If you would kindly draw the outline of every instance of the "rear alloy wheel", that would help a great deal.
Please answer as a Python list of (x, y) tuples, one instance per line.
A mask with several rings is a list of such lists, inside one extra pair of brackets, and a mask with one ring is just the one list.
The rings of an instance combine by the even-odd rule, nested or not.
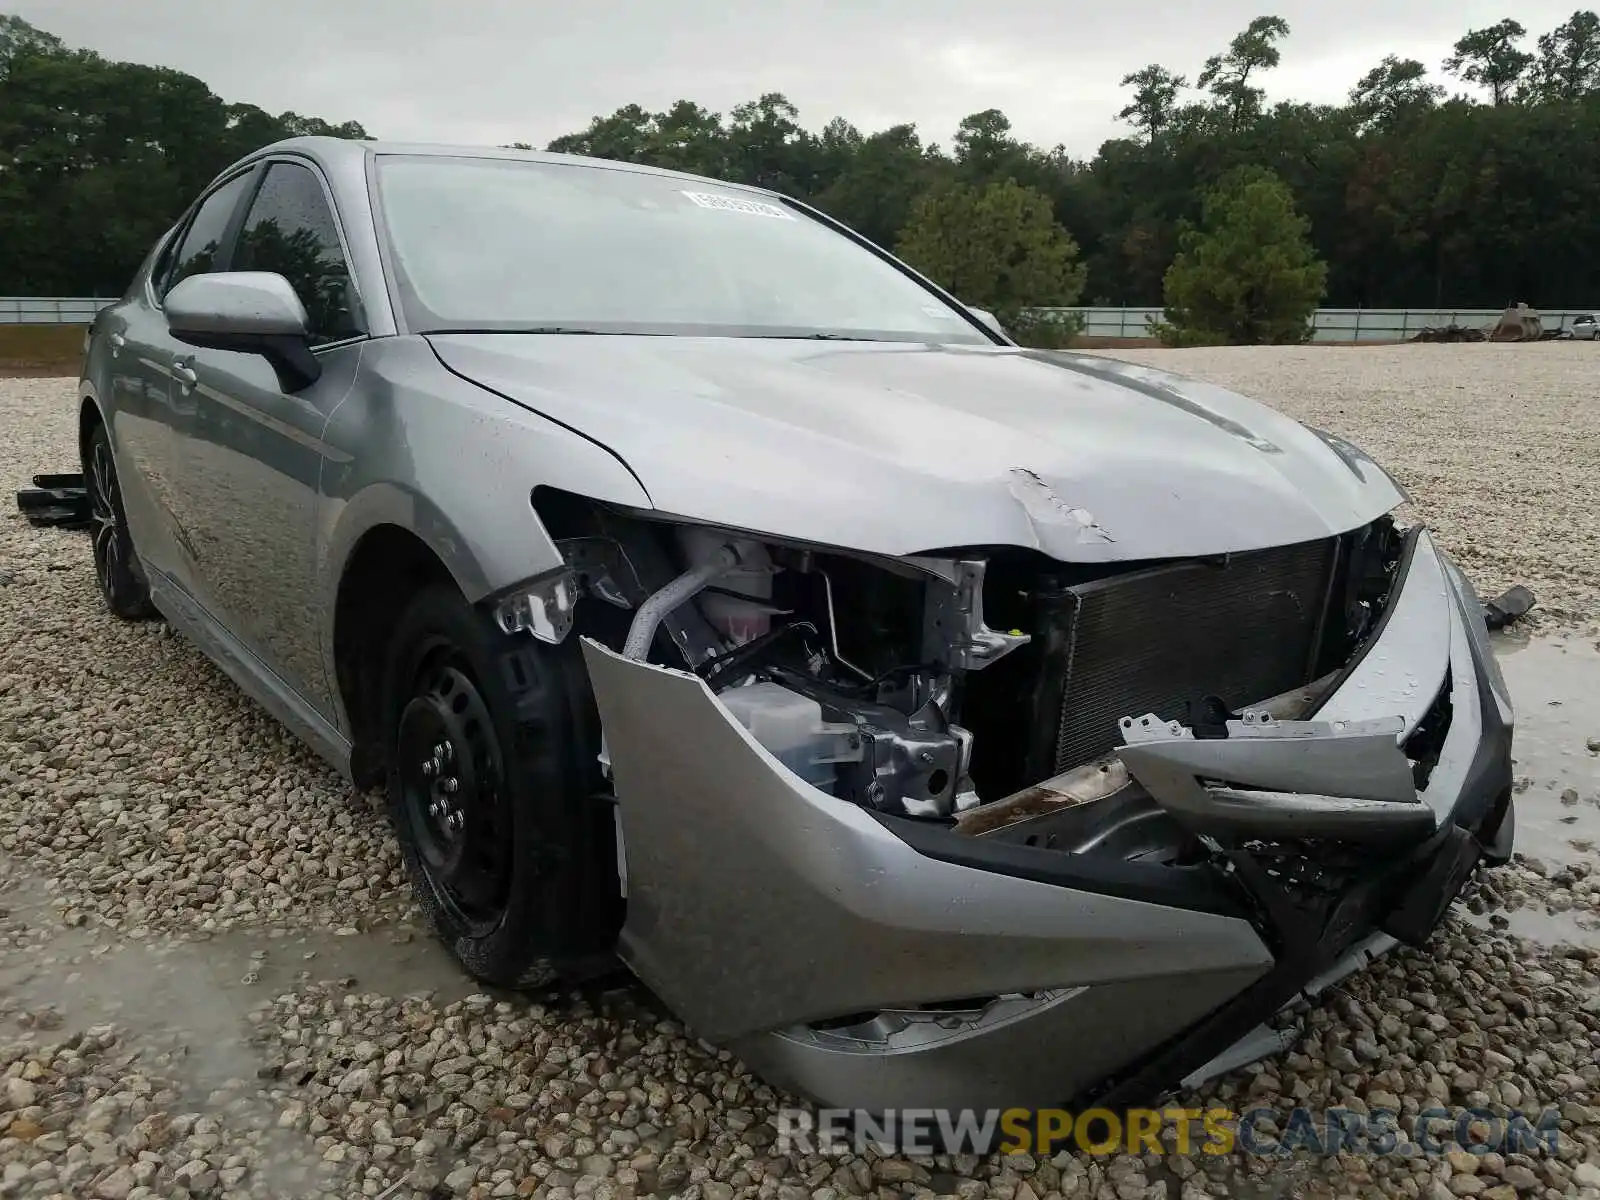
[(385, 666), (384, 702), (390, 814), (417, 899), (435, 930), (474, 977), (502, 987), (535, 987), (566, 981), (599, 965), (607, 966), (622, 914), (610, 804), (600, 793), (598, 720), (575, 642), (556, 647), (504, 634), (449, 586), (433, 585), (415, 594), (396, 626)]
[(85, 466), (85, 482), (90, 508), (90, 524), (97, 581), (104, 601), (113, 614), (128, 620), (143, 619), (156, 614), (129, 532), (108, 434), (104, 425), (97, 422), (89, 434)]

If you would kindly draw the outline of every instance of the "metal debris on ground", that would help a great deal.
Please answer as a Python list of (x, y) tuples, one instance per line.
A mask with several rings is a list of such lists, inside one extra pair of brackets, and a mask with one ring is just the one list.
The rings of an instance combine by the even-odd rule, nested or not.
[(1409, 338), (1409, 342), (1440, 343), (1471, 342), (1522, 342), (1559, 340), (1568, 335), (1560, 328), (1545, 328), (1540, 314), (1525, 303), (1509, 304), (1500, 317), (1484, 326), (1465, 326), (1455, 322), (1446, 325), (1425, 327)]
[(1512, 587), (1494, 599), (1482, 602), (1486, 625), (1491, 630), (1498, 630), (1526, 615), (1537, 602), (1533, 592), (1525, 586), (1520, 584)]
[(59, 526), (74, 528), (86, 526), (90, 519), (90, 506), (84, 476), (80, 473), (59, 473), (33, 475), (33, 487), (19, 490), (16, 495), (18, 508), (34, 526)]

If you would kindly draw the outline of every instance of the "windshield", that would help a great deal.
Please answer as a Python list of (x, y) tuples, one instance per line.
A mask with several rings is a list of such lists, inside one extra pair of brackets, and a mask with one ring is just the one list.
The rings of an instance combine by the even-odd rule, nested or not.
[(619, 169), (513, 160), (384, 155), (377, 160), (380, 199), (401, 302), (415, 331), (485, 330), (843, 338), (984, 344), (990, 340), (951, 306), (877, 254), (782, 201), (728, 186)]

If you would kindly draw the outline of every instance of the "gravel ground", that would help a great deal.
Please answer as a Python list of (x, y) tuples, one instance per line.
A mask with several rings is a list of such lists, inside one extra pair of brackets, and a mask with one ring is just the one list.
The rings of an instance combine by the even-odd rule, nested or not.
[[(1475, 885), (1425, 954), (1396, 953), (1296, 1015), (1291, 1053), (1216, 1081), (1187, 1104), (1397, 1108), (1409, 1153), (1269, 1160), (1229, 1157), (816, 1158), (775, 1153), (773, 1118), (782, 1097), (663, 1015), (638, 987), (560, 1003), (475, 994), (415, 923), (396, 853), (372, 797), (353, 793), (161, 624), (118, 624), (98, 607), (86, 538), (30, 528), (12, 513), (0, 528), (0, 1198), (500, 1196), (800, 1200), (937, 1195), (1004, 1200), (1196, 1200), (1201, 1196), (1600, 1196), (1600, 951), (1584, 943), (1600, 915), (1600, 875), (1574, 843), (1558, 858), (1522, 861)], [(1391, 465), (1484, 588), (1529, 581), (1568, 640), (1552, 652), (1587, 652), (1596, 610), (1597, 444), (1585, 345), (1127, 354), (1241, 387), (1361, 442)], [(7, 481), (73, 465), (72, 383), (63, 379), (0, 380), (0, 466)], [(1418, 1155), (1415, 1114), (1439, 1103), (1563, 1113), (1557, 1154)], [(1600, 807), (1594, 752), (1570, 745), (1522, 766), (1528, 797), (1548, 796), (1552, 821), (1585, 820)], [(1560, 945), (1514, 937), (1528, 914), (1563, 922)]]
[(1600, 620), (1600, 345), (1570, 341), (1531, 345), (1408, 345), (1377, 347), (1272, 347), (1106, 352), (1116, 357), (1176, 371), (1238, 390), (1359, 444), (1390, 470), (1412, 496), (1415, 507), (1486, 596), (1521, 582), (1538, 595), (1541, 625)]

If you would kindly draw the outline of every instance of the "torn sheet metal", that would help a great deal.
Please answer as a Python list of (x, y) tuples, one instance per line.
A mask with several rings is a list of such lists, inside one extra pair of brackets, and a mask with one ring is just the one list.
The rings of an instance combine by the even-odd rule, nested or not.
[(1097, 523), (1092, 513), (1063, 499), (1036, 473), (1026, 468), (1017, 467), (1010, 471), (1009, 492), (1024, 508), (1040, 536), (1041, 546), (1047, 549), (1064, 534), (1075, 544), (1109, 543), (1116, 539)]
[(572, 628), (574, 608), (580, 593), (576, 578), (570, 571), (563, 569), (542, 579), (531, 581), (499, 603), (494, 616), (502, 631), (508, 634), (527, 632), (542, 643), (557, 644), (563, 641)]

